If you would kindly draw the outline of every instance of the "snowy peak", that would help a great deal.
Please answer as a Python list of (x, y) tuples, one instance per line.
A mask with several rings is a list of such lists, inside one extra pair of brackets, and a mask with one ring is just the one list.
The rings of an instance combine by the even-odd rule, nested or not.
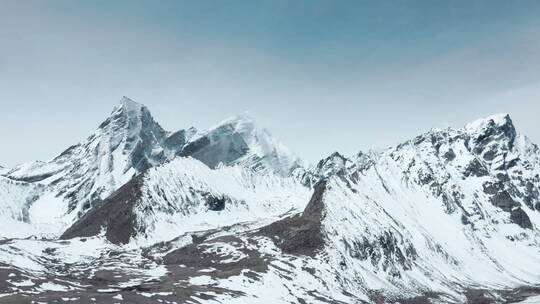
[(64, 223), (71, 223), (93, 207), (94, 203), (107, 197), (134, 177), (150, 168), (172, 160), (178, 156), (190, 156), (199, 160), (212, 169), (221, 165), (232, 166), (237, 165), (256, 170), (287, 176), (291, 170), (299, 165), (299, 160), (266, 131), (257, 127), (249, 114), (243, 113), (224, 121), (214, 128), (201, 132), (194, 128), (170, 132), (165, 131), (154, 119), (147, 107), (124, 96), (111, 113), (87, 139), (69, 148), (52, 160), (45, 162), (35, 162), (18, 166), (5, 173), (11, 179), (45, 185), (57, 203), (57, 211), (44, 221), (58, 222), (60, 217)]
[(165, 138), (167, 134), (153, 118), (149, 110), (143, 105), (135, 102), (127, 97), (123, 97), (118, 106), (113, 111), (109, 117), (101, 124), (93, 137), (105, 137), (109, 142), (111, 151), (116, 149), (120, 143), (125, 142), (125, 153), (139, 145), (143, 144), (146, 146), (151, 147), (161, 143)]
[(237, 132), (243, 134), (248, 134), (254, 131), (255, 127), (255, 119), (248, 111), (241, 113), (227, 119), (218, 124), (214, 129), (226, 126), (230, 127)]
[(136, 102), (128, 97), (124, 96), (121, 99), (117, 108), (123, 108), (123, 109), (139, 111), (143, 108), (147, 108), (143, 104)]
[(504, 155), (513, 150), (517, 136), (518, 136), (512, 120), (508, 114), (501, 114), (482, 119), (469, 124), (465, 127), (465, 131), (471, 136), (471, 148), (473, 153), (484, 156), (482, 157), (489, 161), (499, 156), (504, 157)]
[(320, 179), (328, 177), (332, 175), (343, 175), (347, 173), (347, 169), (353, 164), (349, 159), (337, 152), (334, 152), (329, 156), (319, 161), (313, 170)]
[(51, 161), (43, 162), (36, 162), (19, 166), (10, 171), (8, 176), (13, 179), (30, 182), (37, 182), (48, 185), (54, 196), (66, 202), (67, 207), (63, 209), (64, 214), (55, 214), (56, 217), (69, 215), (70, 221), (77, 217), (92, 206), (94, 201), (104, 198), (137, 174), (153, 166), (167, 161), (174, 152), (168, 152), (164, 145), (167, 140), (171, 147), (175, 147), (175, 140), (182, 139), (177, 135), (173, 138), (169, 138), (169, 134), (154, 120), (149, 110), (143, 105), (124, 97), (114, 109), (108, 118), (85, 140), (69, 148)]
[(358, 174), (370, 168), (375, 162), (379, 153), (372, 151), (366, 153), (360, 152), (350, 157), (346, 157), (338, 152), (334, 152), (329, 156), (321, 160), (315, 165), (307, 169), (299, 168), (292, 174), (305, 185), (313, 188), (319, 181), (336, 175), (339, 176), (345, 176), (353, 174)]
[(492, 128), (504, 130), (515, 133), (515, 128), (511, 118), (509, 114), (505, 113), (500, 114), (496, 114), (483, 118), (477, 120), (466, 125), (465, 129), (471, 133), (481, 131), (485, 131), (489, 129), (494, 129)]
[(253, 118), (247, 113), (243, 113), (223, 121), (215, 127), (198, 133), (188, 142), (180, 155), (185, 156), (191, 156), (201, 161), (210, 167), (215, 168), (221, 164), (226, 165), (241, 165), (258, 171), (271, 172), (285, 176), (290, 174), (295, 168), (300, 167), (301, 161), (266, 130), (258, 127), (255, 123)]

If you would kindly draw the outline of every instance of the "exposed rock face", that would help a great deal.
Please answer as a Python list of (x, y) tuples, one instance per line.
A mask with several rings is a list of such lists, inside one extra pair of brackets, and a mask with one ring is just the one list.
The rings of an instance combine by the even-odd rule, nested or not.
[(300, 180), (307, 186), (312, 187), (318, 183), (319, 181), (334, 175), (340, 176), (344, 176), (352, 173), (356, 173), (364, 171), (370, 168), (374, 163), (377, 157), (377, 153), (371, 151), (368, 153), (359, 153), (350, 158), (350, 159), (337, 152), (332, 153), (331, 155), (319, 161), (314, 167), (306, 169), (300, 168), (294, 171), (293, 175)]
[(70, 239), (76, 237), (89, 237), (98, 235), (104, 231), (105, 237), (111, 242), (115, 244), (127, 244), (131, 238), (136, 236), (136, 217), (134, 207), (137, 202), (141, 197), (141, 191), (142, 175), (134, 178), (121, 187), (106, 199), (99, 203), (76, 222), (62, 234), (61, 239)]
[(322, 180), (315, 186), (313, 195), (304, 211), (300, 214), (277, 221), (261, 229), (259, 233), (271, 237), (279, 248), (284, 252), (288, 254), (314, 256), (317, 252), (323, 248), (324, 244), (323, 235), (321, 229), (321, 222), (324, 210), (323, 196), (326, 189), (326, 181)]
[(518, 207), (510, 212), (511, 215), (510, 218), (512, 221), (521, 227), (527, 229), (533, 229), (533, 226), (530, 219), (527, 214), (524, 210)]

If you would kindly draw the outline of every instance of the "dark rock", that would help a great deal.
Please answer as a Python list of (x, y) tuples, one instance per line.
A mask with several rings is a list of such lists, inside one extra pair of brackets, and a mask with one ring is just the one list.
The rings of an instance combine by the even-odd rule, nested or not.
[(505, 165), (504, 169), (507, 170), (512, 168), (516, 166), (520, 160), (519, 158), (514, 158), (516, 159), (513, 159), (505, 163)]
[(451, 149), (448, 150), (448, 151), (443, 154), (443, 158), (447, 160), (447, 161), (451, 161), (454, 160), (456, 156), (455, 152)]
[(500, 208), (505, 211), (508, 212), (512, 211), (515, 207), (519, 207), (521, 205), (513, 199), (507, 191), (502, 191), (495, 194), (495, 195), (490, 198), (490, 202), (495, 206)]
[(180, 156), (186, 157), (187, 156), (191, 156), (208, 146), (210, 144), (210, 140), (208, 137), (204, 136), (186, 145), (178, 154)]
[(462, 214), (461, 219), (462, 224), (465, 225), (471, 224), (471, 223), (468, 217), (464, 214)]
[(215, 168), (220, 163), (229, 164), (247, 154), (249, 147), (240, 134), (229, 130), (232, 126), (224, 125), (218, 129), (216, 134), (212, 137), (205, 136), (187, 145), (180, 154), (182, 156), (190, 156), (199, 160), (211, 168)]
[(529, 217), (528, 216), (525, 211), (520, 208), (515, 209), (511, 211), (510, 219), (515, 223), (521, 227), (525, 229), (532, 229), (533, 227)]
[(327, 184), (324, 180), (319, 182), (315, 185), (314, 192), (308, 204), (303, 213), (290, 217), (281, 220), (273, 223), (260, 229), (258, 233), (272, 238), (278, 247), (285, 253), (296, 255), (300, 255), (315, 256), (318, 250), (322, 249), (324, 245), (323, 236), (321, 230), (321, 220), (323, 216), (324, 208), (323, 195), (326, 189)]
[(467, 177), (472, 176), (481, 177), (483, 176), (487, 176), (489, 172), (487, 170), (484, 166), (479, 160), (475, 158), (475, 159), (470, 162), (465, 169), (464, 175)]
[(510, 181), (510, 176), (509, 178), (508, 174), (499, 173), (498, 172), (496, 176), (498, 180), (502, 182), (506, 182)]
[(495, 183), (491, 183), (487, 182), (483, 184), (483, 192), (487, 194), (493, 195), (496, 194), (504, 189), (504, 184), (500, 182)]
[(483, 159), (487, 161), (490, 161), (494, 159), (496, 154), (493, 150), (488, 150), (490, 151), (486, 151), (483, 156)]
[(164, 146), (169, 149), (171, 150), (178, 151), (185, 145), (186, 141), (186, 132), (185, 130), (182, 130), (175, 132), (166, 138), (164, 142)]
[(225, 209), (226, 202), (226, 198), (222, 197), (220, 197), (208, 196), (206, 199), (206, 205), (210, 211), (221, 211)]
[(117, 244), (123, 244), (128, 243), (131, 237), (135, 236), (137, 232), (135, 228), (136, 224), (136, 219), (133, 208), (135, 203), (141, 196), (141, 192), (142, 174), (131, 180), (89, 211), (62, 234), (61, 239), (69, 239), (77, 237), (88, 237), (98, 235), (102, 229), (106, 230), (105, 236), (111, 242)]

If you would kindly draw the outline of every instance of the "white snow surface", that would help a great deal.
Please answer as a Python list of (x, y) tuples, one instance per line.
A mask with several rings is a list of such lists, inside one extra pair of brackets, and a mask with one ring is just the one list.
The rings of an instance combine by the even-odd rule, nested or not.
[[(256, 222), (265, 223), (272, 219), (276, 219), (288, 212), (301, 211), (305, 206), (311, 194), (310, 190), (295, 179), (291, 178), (285, 178), (269, 172), (257, 172), (241, 166), (226, 167), (222, 166), (212, 170), (199, 161), (192, 158), (177, 158), (172, 161), (163, 165), (148, 170), (145, 174), (142, 189), (142, 197), (137, 205), (137, 216), (141, 225), (139, 229), (146, 232), (147, 241), (159, 241), (170, 240), (187, 231), (207, 230), (242, 222)], [(214, 199), (222, 201), (224, 205), (222, 210), (210, 210), (207, 202)]]

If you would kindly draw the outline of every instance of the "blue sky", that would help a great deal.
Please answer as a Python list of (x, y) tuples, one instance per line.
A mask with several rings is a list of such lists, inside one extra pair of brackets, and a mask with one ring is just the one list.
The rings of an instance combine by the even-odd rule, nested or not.
[(213, 1), (6, 1), (0, 2), (0, 105), (4, 110), (0, 140), (7, 149), (0, 150), (0, 165), (8, 166), (36, 159), (48, 159), (90, 134), (123, 95), (146, 104), (166, 129), (173, 130), (191, 126), (205, 128), (246, 109), (294, 151), (310, 163), (336, 150), (346, 153), (396, 144), (433, 127), (459, 126), (477, 118), (500, 112), (509, 112), (521, 132), (540, 142), (538, 123), (540, 84), (540, 1)]

